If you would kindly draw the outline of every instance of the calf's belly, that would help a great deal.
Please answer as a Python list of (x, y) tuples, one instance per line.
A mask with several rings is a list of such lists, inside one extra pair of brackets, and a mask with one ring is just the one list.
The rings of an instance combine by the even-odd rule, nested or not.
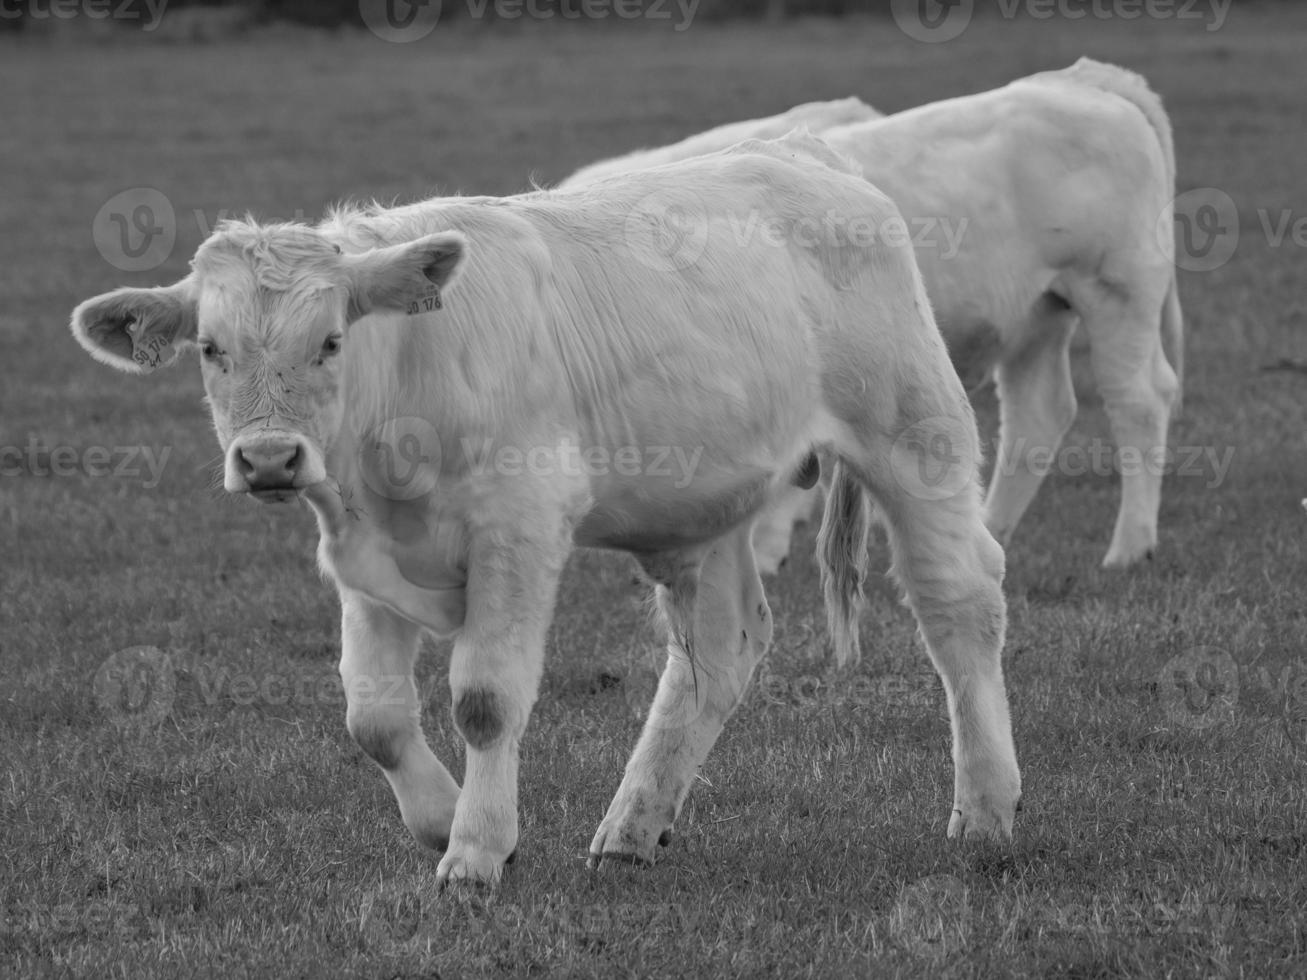
[(776, 472), (758, 470), (729, 480), (717, 479), (692, 480), (682, 485), (643, 482), (632, 480), (608, 485), (576, 527), (573, 537), (577, 545), (649, 553), (677, 550), (712, 540), (755, 515), (764, 505), (777, 481)]

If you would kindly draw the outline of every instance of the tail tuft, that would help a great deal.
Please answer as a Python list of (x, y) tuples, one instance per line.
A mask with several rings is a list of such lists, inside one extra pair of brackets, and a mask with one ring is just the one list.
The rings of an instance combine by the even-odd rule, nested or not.
[(868, 537), (870, 526), (870, 507), (866, 492), (843, 461), (835, 461), (832, 471), (832, 477), (817, 541), (823, 591), (827, 610), (828, 626), (837, 662), (841, 667), (860, 660), (860, 619), (865, 600), (864, 585), (868, 568)]

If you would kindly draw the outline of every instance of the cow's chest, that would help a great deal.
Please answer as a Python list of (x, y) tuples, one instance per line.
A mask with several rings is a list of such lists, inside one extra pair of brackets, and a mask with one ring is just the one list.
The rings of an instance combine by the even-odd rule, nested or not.
[(322, 533), (318, 554), (320, 565), (340, 586), (364, 594), (442, 637), (459, 631), (465, 615), (465, 572), (455, 564), (461, 551), (461, 542), (452, 539), (459, 533), (451, 525), (436, 523), (418, 506), (391, 508), (379, 513), (348, 512), (340, 519), (320, 522)]

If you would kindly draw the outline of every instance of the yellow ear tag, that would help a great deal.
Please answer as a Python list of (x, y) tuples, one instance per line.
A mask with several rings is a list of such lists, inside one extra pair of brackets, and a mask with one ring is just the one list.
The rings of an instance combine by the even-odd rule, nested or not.
[(141, 325), (139, 321), (133, 321), (126, 327), (133, 346), (132, 360), (137, 364), (148, 369), (154, 369), (171, 360), (176, 352), (170, 340), (160, 335), (141, 336)]
[(406, 311), (407, 315), (413, 316), (442, 309), (442, 301), (439, 287), (433, 283), (429, 285), (427, 289), (420, 297), (409, 304)]

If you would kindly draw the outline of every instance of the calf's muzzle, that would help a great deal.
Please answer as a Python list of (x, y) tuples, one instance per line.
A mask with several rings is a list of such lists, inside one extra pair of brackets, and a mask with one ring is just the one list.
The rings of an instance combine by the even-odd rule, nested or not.
[(225, 490), (238, 493), (246, 492), (265, 502), (288, 500), (295, 492), (317, 480), (307, 478), (307, 470), (316, 469), (309, 464), (311, 453), (309, 448), (302, 440), (289, 434), (267, 434), (234, 440), (228, 450), (225, 469)]

